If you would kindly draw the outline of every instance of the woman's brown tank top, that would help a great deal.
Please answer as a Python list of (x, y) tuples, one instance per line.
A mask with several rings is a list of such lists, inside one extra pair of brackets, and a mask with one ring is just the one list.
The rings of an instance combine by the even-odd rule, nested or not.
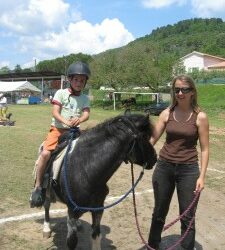
[(198, 161), (198, 155), (196, 147), (198, 138), (198, 129), (196, 123), (197, 113), (193, 112), (189, 120), (185, 122), (179, 122), (174, 119), (174, 111), (171, 111), (165, 128), (166, 134), (166, 140), (163, 147), (159, 153), (159, 157), (170, 162), (174, 163), (178, 163), (189, 164), (194, 163)]

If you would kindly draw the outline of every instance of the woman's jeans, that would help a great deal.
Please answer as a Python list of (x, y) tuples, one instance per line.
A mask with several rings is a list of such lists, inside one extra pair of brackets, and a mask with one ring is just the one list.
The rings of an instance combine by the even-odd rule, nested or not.
[[(175, 188), (176, 186), (178, 199), (179, 207), (179, 213), (182, 214), (187, 208), (194, 199), (194, 191), (196, 187), (196, 182), (199, 176), (199, 168), (198, 163), (190, 164), (179, 164), (167, 162), (163, 160), (159, 159), (153, 174), (152, 180), (154, 191), (155, 205), (153, 213), (149, 237), (148, 242), (150, 246), (154, 248), (158, 248), (161, 241), (161, 235), (165, 222), (166, 217), (168, 213), (170, 204)], [(195, 221), (189, 231), (187, 235), (181, 244), (183, 248), (189, 250), (194, 249), (195, 239)], [(181, 222), (181, 235), (184, 234), (194, 214), (197, 204), (196, 204), (194, 208), (190, 210), (186, 216), (180, 220)]]

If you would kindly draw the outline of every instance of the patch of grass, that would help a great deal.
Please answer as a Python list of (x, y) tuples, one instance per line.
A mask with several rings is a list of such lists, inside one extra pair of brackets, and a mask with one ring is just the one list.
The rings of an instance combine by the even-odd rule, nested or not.
[(214, 85), (208, 84), (210, 85), (198, 85), (198, 96), (200, 105), (206, 108), (213, 109), (217, 109), (219, 110), (221, 108), (225, 110), (225, 101), (224, 103), (225, 97), (225, 85)]

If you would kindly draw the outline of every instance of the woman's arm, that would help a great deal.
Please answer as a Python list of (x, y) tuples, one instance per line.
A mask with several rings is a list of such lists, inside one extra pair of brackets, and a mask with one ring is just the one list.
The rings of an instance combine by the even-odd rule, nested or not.
[(196, 191), (204, 188), (204, 182), (207, 168), (209, 159), (209, 124), (207, 115), (203, 112), (201, 112), (198, 114), (197, 121), (198, 130), (200, 146), (201, 151), (200, 168), (200, 175), (197, 181), (196, 186)]
[(163, 133), (165, 129), (166, 123), (167, 123), (170, 111), (168, 107), (167, 109), (166, 109), (160, 114), (157, 122), (155, 126), (154, 127), (153, 134), (150, 140), (150, 143), (153, 145), (157, 144), (156, 143), (159, 139)]

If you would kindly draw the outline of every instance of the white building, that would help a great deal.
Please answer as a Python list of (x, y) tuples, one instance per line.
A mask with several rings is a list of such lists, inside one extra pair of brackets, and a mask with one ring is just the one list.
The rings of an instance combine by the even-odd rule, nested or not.
[(187, 72), (191, 72), (196, 69), (199, 70), (225, 70), (225, 58), (223, 58), (202, 53), (196, 51), (192, 51), (194, 52), (188, 54), (181, 58), (180, 57), (180, 62), (184, 65), (186, 73)]

